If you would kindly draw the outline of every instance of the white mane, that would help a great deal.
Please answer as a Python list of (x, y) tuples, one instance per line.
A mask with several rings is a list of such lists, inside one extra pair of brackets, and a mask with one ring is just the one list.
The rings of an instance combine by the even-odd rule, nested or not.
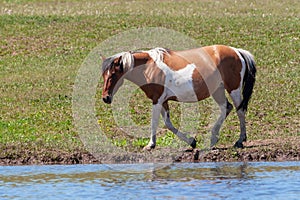
[(168, 53), (166, 49), (159, 47), (152, 49), (148, 51), (146, 51), (152, 59), (156, 62), (164, 61), (163, 60), (163, 54)]
[[(124, 71), (128, 71), (132, 69), (134, 65), (134, 58), (132, 53), (130, 52), (122, 52), (117, 54), (116, 54), (104, 60), (102, 66), (102, 73), (111, 68), (112, 65), (115, 59), (121, 57), (121, 61), (123, 65), (124, 69)], [(151, 58), (156, 62), (163, 62), (163, 58), (164, 54), (168, 54), (168, 51), (164, 48), (159, 47), (146, 51), (141, 51), (147, 53), (148, 53)]]
[(123, 62), (124, 71), (128, 71), (132, 69), (134, 65), (134, 58), (132, 54), (133, 53), (128, 52), (124, 52), (122, 55), (122, 59), (121, 62)]
[(124, 71), (127, 71), (133, 68), (134, 63), (134, 59), (133, 55), (129, 52), (123, 52), (116, 54), (104, 60), (102, 66), (102, 73), (107, 70), (110, 69), (115, 59), (121, 57), (121, 62), (123, 63)]

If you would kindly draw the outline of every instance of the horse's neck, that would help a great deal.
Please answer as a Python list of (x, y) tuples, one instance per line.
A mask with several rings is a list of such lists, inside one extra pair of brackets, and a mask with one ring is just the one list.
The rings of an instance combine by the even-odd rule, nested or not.
[(139, 53), (135, 53), (133, 54), (134, 60), (134, 68), (137, 67), (144, 65), (149, 61), (150, 57), (148, 53), (144, 52), (137, 52)]
[(137, 53), (135, 53), (133, 54), (134, 60), (134, 65), (133, 69), (132, 69), (126, 73), (125, 78), (130, 81), (134, 83), (139, 86), (144, 85), (146, 82), (145, 72), (146, 68), (146, 63), (147, 63), (149, 59), (149, 55), (145, 53), (141, 52)]
[(125, 78), (139, 86), (142, 86), (151, 83), (164, 84), (164, 75), (161, 69), (158, 67), (156, 65), (151, 58), (148, 53), (143, 52), (139, 52), (134, 54), (134, 68), (130, 71), (127, 73)]

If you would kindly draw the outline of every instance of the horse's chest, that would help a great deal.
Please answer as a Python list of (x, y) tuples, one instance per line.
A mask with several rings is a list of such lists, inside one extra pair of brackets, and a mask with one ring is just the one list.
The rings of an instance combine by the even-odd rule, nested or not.
[(195, 68), (195, 65), (191, 64), (190, 64), (186, 67), (177, 71), (171, 71), (171, 70), (166, 73), (165, 85), (167, 94), (167, 96), (176, 96), (179, 101), (190, 102), (192, 102), (197, 101), (197, 97), (194, 91), (193, 82), (193, 77), (192, 79), (193, 72)]

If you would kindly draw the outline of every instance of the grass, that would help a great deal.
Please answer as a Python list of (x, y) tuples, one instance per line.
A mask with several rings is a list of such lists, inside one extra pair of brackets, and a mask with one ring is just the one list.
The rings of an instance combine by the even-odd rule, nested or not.
[[(75, 79), (82, 62), (95, 47), (105, 40), (119, 33), (136, 28), (149, 27), (163, 27), (177, 31), (195, 39), (200, 45), (223, 44), (244, 48), (252, 52), (255, 56), (258, 67), (257, 82), (247, 115), (248, 140), (262, 140), (275, 138), (300, 137), (299, 107), (300, 81), (299, 54), (300, 4), (298, 0), (256, 1), (247, 2), (226, 0), (222, 1), (135, 1), (90, 1), (86, 3), (74, 0), (68, 1), (53, 1), (8, 0), (0, 2), (0, 145), (2, 149), (8, 149), (13, 146), (21, 151), (26, 148), (37, 152), (41, 149), (58, 150), (70, 152), (79, 149), (84, 151), (84, 147), (73, 124), (72, 111), (72, 95)], [(148, 133), (143, 137), (129, 137), (118, 129), (111, 114), (111, 107), (103, 104), (100, 97), (102, 79), (100, 82), (97, 93), (96, 110), (97, 118), (102, 129), (115, 145), (138, 150), (148, 142)], [(135, 123), (145, 126), (149, 125), (151, 104), (144, 96), (142, 92), (137, 91), (132, 99), (131, 113)], [(233, 144), (238, 136), (238, 121), (235, 115), (231, 114), (225, 123), (221, 133), (220, 145)], [(197, 137), (200, 147), (203, 140), (201, 134), (207, 130), (209, 115), (206, 110), (210, 100), (198, 104), (204, 118), (196, 124), (198, 132)], [(163, 128), (159, 133), (158, 146), (170, 146), (176, 138)], [(177, 103), (172, 103), (172, 119), (178, 127), (181, 113)]]

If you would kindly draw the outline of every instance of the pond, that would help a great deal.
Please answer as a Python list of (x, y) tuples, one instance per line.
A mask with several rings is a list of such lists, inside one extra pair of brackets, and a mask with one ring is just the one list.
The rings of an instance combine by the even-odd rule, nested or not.
[(167, 163), (125, 164), (115, 164), (109, 165), (105, 164), (85, 165), (52, 165), (30, 166), (0, 166), (0, 199), (94, 199), (207, 199), (297, 199), (300, 195), (300, 162), (253, 162), (245, 163), (241, 162), (229, 163), (226, 162), (222, 163)]

